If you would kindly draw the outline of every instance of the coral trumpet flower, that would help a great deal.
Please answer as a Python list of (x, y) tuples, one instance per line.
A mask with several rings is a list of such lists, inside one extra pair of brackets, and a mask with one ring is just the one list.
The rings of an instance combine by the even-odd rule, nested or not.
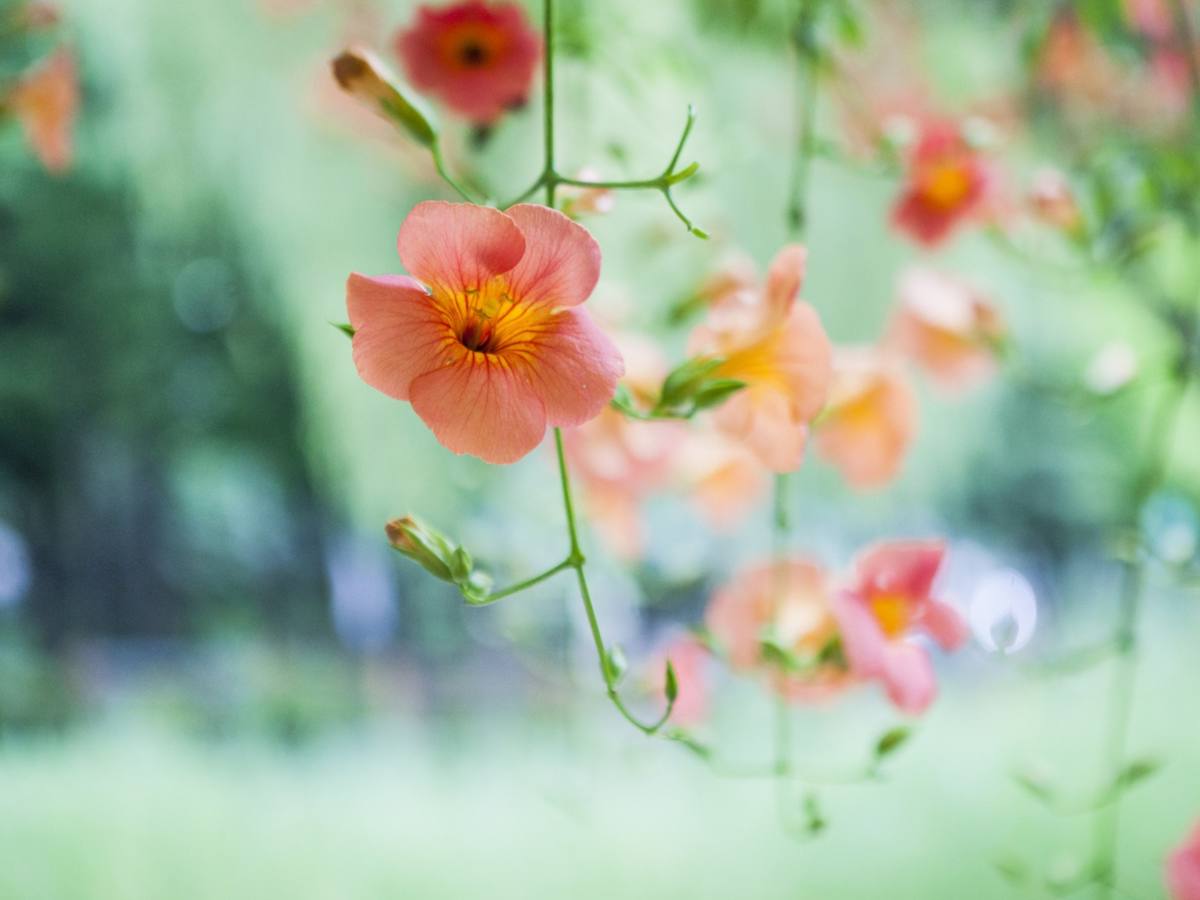
[(618, 350), (579, 306), (592, 292), (600, 272), (600, 249), (588, 232), (562, 214), (542, 206), (521, 204), (505, 212), (472, 205), (430, 201), (417, 205), (402, 224), (398, 238), (399, 256), (412, 276), (349, 276), (346, 301), (353, 329), (353, 358), (363, 380), (393, 398), (409, 401), (440, 442), (455, 453), (467, 453), (492, 463), (512, 463), (529, 453), (541, 442), (547, 426), (576, 426), (598, 415), (611, 398), (624, 367)]
[(851, 668), (859, 677), (881, 680), (891, 701), (902, 711), (912, 714), (922, 713), (934, 699), (938, 690), (928, 651), (908, 640), (910, 635), (920, 632), (928, 635), (946, 651), (960, 648), (969, 636), (966, 623), (955, 609), (931, 596), (932, 586), (945, 555), (944, 545), (936, 541), (908, 541), (876, 545), (859, 557), (853, 587), (838, 594), (834, 601), (834, 612), (840, 625), (843, 647)]
[(802, 462), (810, 423), (825, 403), (831, 368), (831, 347), (817, 314), (809, 304), (795, 302), (804, 277), (806, 250), (797, 244), (783, 248), (772, 263), (762, 292), (740, 291), (713, 305), (706, 325), (697, 330), (692, 339), (693, 352), (722, 357), (723, 363), (712, 373), (714, 377), (741, 380), (746, 386), (717, 409), (715, 420), (720, 430), (749, 447), (765, 466), (779, 473), (797, 469)]

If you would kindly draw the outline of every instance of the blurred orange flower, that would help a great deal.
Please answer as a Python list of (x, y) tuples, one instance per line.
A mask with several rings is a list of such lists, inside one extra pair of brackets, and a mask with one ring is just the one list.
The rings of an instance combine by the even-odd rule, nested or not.
[(75, 55), (68, 48), (60, 48), (22, 76), (7, 97), (7, 104), (23, 128), (30, 146), (47, 170), (59, 174), (69, 169), (73, 160), (73, 132), (79, 104), (79, 89)]
[[(837, 644), (838, 625), (832, 609), (828, 575), (822, 567), (801, 558), (763, 564), (741, 572), (715, 592), (705, 615), (706, 625), (734, 670), (766, 672), (774, 688), (793, 701), (818, 700), (850, 683), (845, 668), (829, 656), (829, 650)], [(773, 664), (767, 647), (777, 648), (790, 656), (797, 668)]]
[(998, 311), (990, 301), (971, 286), (956, 278), (925, 267), (912, 267), (901, 276), (898, 289), (897, 305), (886, 342), (918, 363), (945, 389), (957, 391), (976, 384), (990, 376), (995, 370), (997, 353), (1006, 334)]
[(918, 407), (915, 394), (897, 361), (885, 352), (871, 348), (839, 349), (834, 355), (834, 376), (828, 405), (816, 424), (816, 446), (820, 455), (840, 470), (849, 484), (860, 489), (883, 487), (898, 473), (916, 431)]
[(694, 354), (722, 357), (724, 361), (711, 375), (745, 382), (746, 387), (727, 400), (715, 413), (715, 422), (727, 435), (746, 444), (768, 468), (778, 472), (794, 471), (802, 463), (810, 422), (824, 405), (830, 377), (831, 347), (815, 310), (807, 304), (795, 302), (804, 277), (806, 250), (797, 244), (784, 247), (772, 262), (765, 284), (760, 292), (737, 291), (712, 307), (706, 324), (694, 332), (691, 345)]

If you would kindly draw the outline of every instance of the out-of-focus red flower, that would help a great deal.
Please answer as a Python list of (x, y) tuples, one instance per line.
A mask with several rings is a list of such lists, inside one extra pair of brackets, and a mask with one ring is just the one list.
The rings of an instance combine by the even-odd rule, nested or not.
[(932, 597), (933, 583), (945, 556), (945, 547), (938, 541), (882, 543), (866, 551), (858, 560), (854, 582), (848, 590), (838, 591), (832, 605), (840, 630), (842, 646), (852, 671), (862, 678), (881, 681), (890, 699), (901, 711), (916, 715), (924, 711), (936, 697), (937, 686), (928, 651), (908, 639), (915, 633), (926, 634), (947, 651), (961, 648), (968, 636), (967, 624), (954, 608)]
[(816, 424), (816, 446), (819, 454), (839, 469), (849, 484), (860, 489), (879, 488), (890, 482), (899, 471), (916, 431), (918, 406), (915, 394), (898, 362), (887, 352), (872, 348), (837, 349), (834, 356), (834, 376), (828, 405)]
[(713, 419), (728, 436), (745, 443), (769, 469), (779, 472), (793, 471), (801, 465), (810, 422), (824, 404), (830, 376), (831, 348), (817, 313), (809, 304), (797, 302), (805, 270), (805, 249), (797, 244), (783, 248), (772, 262), (764, 288), (758, 293), (738, 292), (712, 308), (707, 323), (692, 334), (691, 349), (693, 354), (719, 357), (724, 361), (712, 372), (713, 377), (741, 380), (746, 386), (718, 408)]
[[(577, 428), (564, 430), (564, 445), (573, 470), (580, 481), (588, 519), (614, 554), (625, 559), (637, 558), (645, 543), (639, 508), (647, 495), (665, 484), (670, 476), (673, 461), (687, 433), (686, 425), (678, 422), (644, 422), (632, 420), (608, 406), (594, 419)], [(625, 360), (626, 372), (624, 383), (634, 396), (650, 405), (667, 370), (666, 360), (653, 342), (633, 335), (621, 335), (615, 341)]]
[(892, 222), (895, 227), (923, 245), (934, 246), (946, 240), (957, 227), (984, 211), (993, 176), (979, 152), (969, 144), (957, 123), (933, 120), (925, 124), (909, 157), (905, 185), (892, 210)]
[(48, 171), (59, 174), (69, 169), (73, 160), (73, 132), (79, 104), (79, 87), (75, 55), (68, 48), (60, 48), (40, 63), (22, 75), (7, 97), (7, 105), (20, 123), (34, 152)]
[(886, 343), (921, 365), (946, 391), (961, 391), (989, 377), (995, 370), (997, 353), (1006, 332), (995, 305), (973, 287), (957, 278), (923, 267), (914, 267), (905, 272), (900, 279), (896, 308)]
[(1200, 822), (1198, 822), (1182, 843), (1171, 852), (1167, 859), (1165, 869), (1165, 881), (1172, 900), (1200, 900)]
[(477, 125), (492, 124), (507, 111), (525, 104), (542, 50), (540, 34), (530, 28), (522, 8), (514, 3), (489, 3), (470, 0), (438, 8), (422, 5), (412, 24), (398, 33), (395, 39), (396, 49), (404, 65), (408, 81), (417, 89), (435, 95), (449, 108)]

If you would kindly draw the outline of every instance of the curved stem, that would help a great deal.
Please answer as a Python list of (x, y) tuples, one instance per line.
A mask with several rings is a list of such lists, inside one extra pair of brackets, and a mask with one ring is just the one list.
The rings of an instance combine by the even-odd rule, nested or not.
[(797, 54), (796, 131), (792, 174), (788, 192), (787, 217), (790, 237), (799, 241), (804, 237), (808, 221), (807, 194), (810, 168), (815, 146), (815, 131), (818, 81), (817, 54), (814, 31), (817, 0), (801, 0), (793, 38)]
[(585, 559), (580, 546), (568, 471), (566, 462), (561, 429), (555, 428), (554, 433), (557, 458), (570, 547), (567, 563), (575, 572), (589, 627), (598, 657), (598, 661), (607, 696), (624, 718), (632, 725), (647, 735), (654, 735), (665, 725), (673, 709), (674, 699), (669, 699), (666, 709), (656, 721), (644, 723), (631, 713), (618, 694), (614, 677), (607, 662), (608, 651), (603, 640), (585, 572)]
[(572, 567), (571, 559), (566, 559), (556, 565), (536, 575), (497, 591), (490, 592), (486, 598), (469, 605), (476, 606), (486, 606), (530, 588), (542, 582), (567, 569)]
[(437, 173), (461, 198), (470, 203), (476, 203), (477, 199), (449, 173), (445, 165), (445, 161), (439, 144), (436, 142), (431, 145), (430, 149)]

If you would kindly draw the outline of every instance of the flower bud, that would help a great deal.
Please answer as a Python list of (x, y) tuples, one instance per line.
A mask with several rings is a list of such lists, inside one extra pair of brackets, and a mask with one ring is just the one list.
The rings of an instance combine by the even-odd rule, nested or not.
[(416, 102), (405, 95), (382, 61), (365, 49), (349, 48), (332, 61), (332, 73), (341, 88), (364, 103), (373, 106), (387, 118), (404, 129), (411, 137), (423, 146), (430, 147), (437, 142), (437, 132), (428, 115)]
[(1069, 182), (1063, 174), (1057, 170), (1045, 167), (1035, 174), (1028, 196), (1030, 208), (1034, 215), (1044, 223), (1067, 232), (1076, 232), (1083, 223), (1082, 216)]
[(457, 555), (461, 548), (456, 547), (441, 533), (411, 516), (388, 521), (385, 529), (389, 542), (398, 551), (416, 562), (437, 578), (448, 582), (457, 583), (460, 575), (465, 579), (470, 572), (463, 572), (463, 561)]

